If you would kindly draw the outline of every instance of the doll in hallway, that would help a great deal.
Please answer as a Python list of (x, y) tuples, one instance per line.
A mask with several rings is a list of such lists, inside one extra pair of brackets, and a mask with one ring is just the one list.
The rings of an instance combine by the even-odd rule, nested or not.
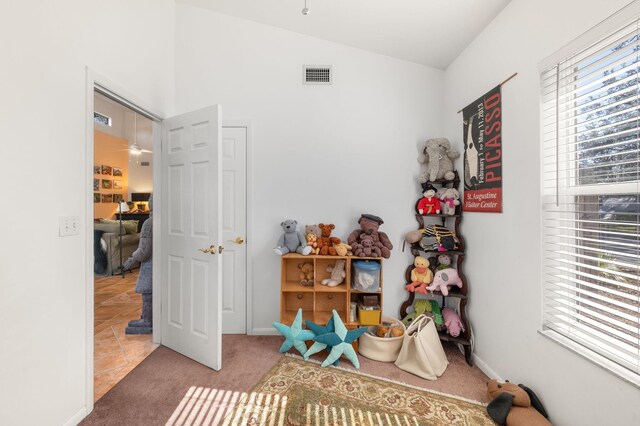
[(140, 319), (130, 321), (125, 330), (126, 334), (152, 334), (152, 221), (152, 197), (149, 198), (148, 207), (150, 213), (149, 217), (144, 223), (141, 228), (139, 246), (129, 259), (126, 260), (123, 265), (124, 270), (129, 270), (140, 265), (140, 270), (135, 289), (135, 292), (142, 294), (142, 314)]

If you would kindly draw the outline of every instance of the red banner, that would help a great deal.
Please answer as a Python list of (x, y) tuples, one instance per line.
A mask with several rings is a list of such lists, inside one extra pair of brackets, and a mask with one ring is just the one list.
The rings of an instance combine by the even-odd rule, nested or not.
[(502, 126), (501, 95), (501, 86), (499, 85), (471, 104), (463, 109), (464, 151), (464, 199), (463, 210), (470, 212), (502, 212), (502, 149), (501, 130)]

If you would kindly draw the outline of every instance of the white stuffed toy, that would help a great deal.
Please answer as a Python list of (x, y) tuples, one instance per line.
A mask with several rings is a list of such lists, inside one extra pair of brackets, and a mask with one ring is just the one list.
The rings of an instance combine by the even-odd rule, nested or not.
[(346, 262), (345, 260), (337, 260), (335, 266), (330, 264), (327, 268), (327, 272), (331, 272), (331, 278), (321, 280), (321, 283), (330, 287), (334, 287), (340, 285), (344, 280), (346, 276), (345, 268)]
[(441, 205), (442, 213), (448, 215), (454, 215), (456, 210), (456, 206), (460, 205), (460, 195), (458, 190), (454, 188), (441, 188), (438, 192), (438, 198), (442, 201)]
[(437, 138), (435, 139), (430, 139), (420, 145), (420, 154), (418, 158), (419, 163), (426, 164), (424, 171), (420, 175), (418, 180), (421, 184), (429, 181), (432, 182), (439, 179), (452, 180), (455, 178), (453, 161), (461, 156), (458, 151), (451, 148), (449, 140), (445, 138)]

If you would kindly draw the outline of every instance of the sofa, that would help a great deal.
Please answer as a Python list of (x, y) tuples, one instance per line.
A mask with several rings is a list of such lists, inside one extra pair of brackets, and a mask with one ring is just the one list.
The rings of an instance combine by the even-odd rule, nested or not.
[[(107, 276), (116, 275), (121, 273), (120, 253), (120, 227), (118, 223), (114, 223), (110, 222), (100, 222), (94, 223), (94, 274), (97, 276)], [(128, 230), (123, 228), (122, 243), (122, 262), (126, 261), (138, 247), (140, 238), (140, 234), (137, 230), (137, 221), (127, 221), (136, 223), (133, 227), (127, 226)], [(129, 232), (132, 230), (136, 232)]]

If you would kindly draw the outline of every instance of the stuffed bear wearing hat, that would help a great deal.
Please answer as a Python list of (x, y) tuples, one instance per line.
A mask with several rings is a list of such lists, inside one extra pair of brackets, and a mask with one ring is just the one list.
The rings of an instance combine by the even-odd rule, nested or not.
[(369, 235), (373, 238), (374, 242), (373, 246), (377, 247), (380, 249), (382, 257), (388, 259), (390, 256), (390, 251), (394, 248), (386, 233), (378, 231), (380, 225), (384, 223), (380, 217), (369, 214), (362, 214), (358, 222), (360, 224), (360, 228), (353, 231), (348, 237), (347, 243), (352, 246), (354, 253), (357, 253), (359, 249), (363, 249), (361, 240), (363, 235)]
[(548, 416), (540, 400), (532, 390), (522, 384), (518, 385), (507, 382), (503, 383), (499, 383), (495, 380), (488, 381), (487, 395), (492, 400), (487, 407), (487, 411), (490, 417), (500, 425), (513, 426), (549, 426), (552, 424), (547, 420)]

